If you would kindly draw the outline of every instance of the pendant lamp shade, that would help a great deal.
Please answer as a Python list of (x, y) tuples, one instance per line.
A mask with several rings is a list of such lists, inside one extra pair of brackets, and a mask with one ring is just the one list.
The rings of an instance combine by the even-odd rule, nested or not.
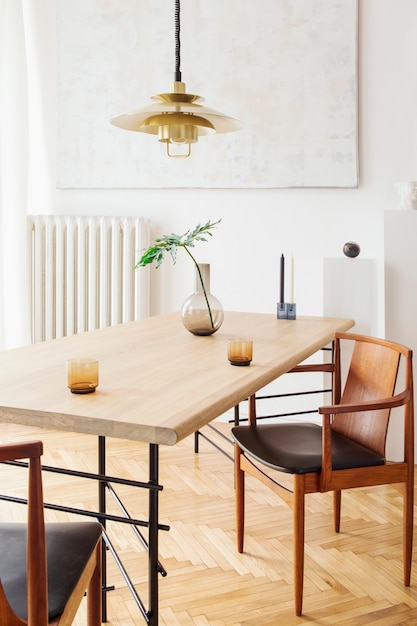
[(166, 149), (168, 157), (190, 157), (192, 143), (196, 143), (199, 137), (216, 133), (224, 133), (236, 131), (244, 127), (241, 122), (200, 104), (204, 99), (197, 95), (186, 93), (185, 83), (181, 81), (180, 60), (180, 0), (175, 0), (175, 38), (176, 42), (175, 53), (176, 67), (174, 79), (170, 86), (170, 92), (156, 95), (152, 97), (155, 102), (132, 111), (115, 117), (110, 120), (111, 124), (123, 129), (156, 135), (159, 141), (166, 144)]

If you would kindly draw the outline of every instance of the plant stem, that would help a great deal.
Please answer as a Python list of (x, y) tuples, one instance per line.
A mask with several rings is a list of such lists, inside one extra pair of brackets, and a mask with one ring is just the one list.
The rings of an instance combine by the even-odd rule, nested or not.
[(184, 248), (191, 258), (195, 265), (197, 269), (199, 277), (202, 287), (208, 310), (211, 324), (211, 326), (214, 330), (214, 323), (211, 309), (206, 291), (201, 272), (198, 264), (196, 260), (192, 254), (187, 247), (188, 246), (183, 245)]

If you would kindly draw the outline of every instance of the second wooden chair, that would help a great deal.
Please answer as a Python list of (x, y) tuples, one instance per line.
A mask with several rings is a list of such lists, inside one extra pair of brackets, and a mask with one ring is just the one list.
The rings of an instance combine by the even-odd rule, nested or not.
[[(376, 485), (391, 484), (399, 489), (403, 496), (403, 538), (404, 584), (410, 585), (413, 533), (414, 433), (412, 354), (410, 349), (392, 342), (348, 333), (335, 333), (335, 364), (322, 366), (324, 371), (333, 370), (333, 405), (319, 408), (322, 419), (322, 426), (312, 423), (256, 424), (255, 398), (250, 399), (249, 425), (240, 425), (232, 429), (235, 445), (237, 540), (238, 551), (243, 553), (244, 527), (244, 472), (252, 474), (274, 490), (294, 511), (294, 575), (295, 611), (298, 616), (302, 613), (304, 566), (305, 514), (305, 496), (312, 493), (334, 491), (334, 523), (336, 532), (340, 531), (341, 490)], [(400, 462), (390, 462), (385, 457), (385, 445), (391, 408), (403, 406), (404, 456)], [(350, 365), (342, 393), (341, 356), (341, 341), (353, 344)], [(280, 473), (293, 475), (292, 491), (274, 477)], [(395, 391), (400, 361), (404, 361), (402, 371), (404, 381), (400, 392)], [(267, 473), (263, 468), (275, 470)]]

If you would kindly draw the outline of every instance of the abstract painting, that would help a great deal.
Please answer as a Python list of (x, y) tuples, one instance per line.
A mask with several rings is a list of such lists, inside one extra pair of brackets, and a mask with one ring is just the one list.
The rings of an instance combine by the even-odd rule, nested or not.
[(357, 0), (258, 0), (254, 3), (237, 0), (181, 0), (181, 71), (188, 92), (204, 97), (204, 104), (244, 123), (243, 129), (237, 132), (203, 137), (192, 146), (190, 158), (173, 160), (166, 156), (165, 146), (155, 136), (123, 130), (110, 125), (109, 118), (149, 104), (151, 95), (170, 91), (170, 82), (174, 80), (174, 2), (162, 0), (57, 0), (58, 52), (58, 115), (57, 186), (61, 188), (273, 188), (296, 187), (356, 187), (358, 183), (357, 142)]

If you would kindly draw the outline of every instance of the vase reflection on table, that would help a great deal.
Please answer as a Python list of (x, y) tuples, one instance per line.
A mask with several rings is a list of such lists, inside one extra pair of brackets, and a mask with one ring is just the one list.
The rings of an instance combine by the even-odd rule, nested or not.
[(182, 321), (186, 329), (193, 334), (198, 335), (210, 335), (216, 332), (220, 327), (223, 321), (224, 317), (223, 307), (219, 301), (210, 291), (210, 264), (197, 264), (195, 272), (195, 292), (187, 298), (182, 307), (181, 312)]

